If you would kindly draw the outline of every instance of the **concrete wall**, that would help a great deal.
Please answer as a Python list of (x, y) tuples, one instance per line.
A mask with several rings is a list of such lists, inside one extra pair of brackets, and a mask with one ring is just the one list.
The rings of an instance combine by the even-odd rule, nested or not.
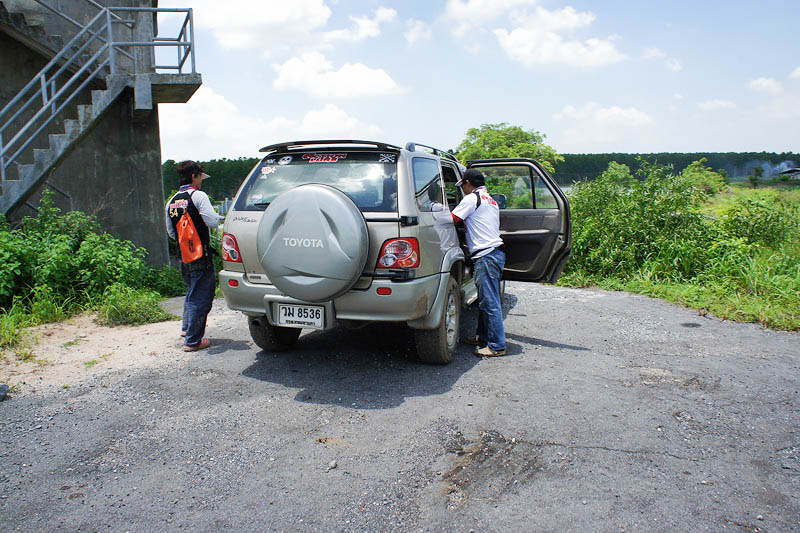
[[(70, 196), (71, 200), (60, 194), (55, 194), (54, 199), (57, 205), (66, 211), (72, 208), (96, 215), (104, 229), (123, 239), (127, 239), (148, 250), (148, 262), (155, 265), (168, 264), (168, 254), (165, 227), (158, 113), (155, 108), (147, 117), (137, 117), (136, 124), (132, 119), (133, 93), (126, 90), (92, 131), (82, 140), (74, 151), (47, 177), (50, 183)], [(0, 32), (0, 109), (46, 64), (48, 60)], [(63, 118), (76, 118), (76, 109), (72, 105), (36, 142), (38, 148), (47, 148), (47, 133), (63, 133)], [(7, 216), (11, 222), (36, 212), (27, 207), (22, 207)], [(41, 189), (29, 200), (31, 204), (38, 205)], [(81, 103), (88, 103), (91, 97), (87, 94), (80, 96)], [(31, 161), (31, 154), (27, 153), (22, 159), (23, 164)]]

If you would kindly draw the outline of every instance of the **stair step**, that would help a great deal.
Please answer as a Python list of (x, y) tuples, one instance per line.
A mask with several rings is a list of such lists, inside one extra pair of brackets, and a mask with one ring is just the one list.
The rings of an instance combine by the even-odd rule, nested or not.
[(78, 120), (70, 119), (65, 119), (64, 122), (64, 129), (65, 135), (70, 136), (79, 131), (80, 128), (80, 124)]
[(42, 149), (34, 148), (33, 151), (34, 165), (40, 162), (46, 161), (50, 156), (51, 158), (52, 153), (50, 149)]
[(60, 153), (69, 142), (70, 140), (70, 136), (66, 134), (49, 134), (49, 142), (50, 150), (55, 153)]
[(105, 90), (92, 90), (91, 93), (92, 105), (97, 108), (101, 106), (99, 106), (105, 96)]
[(33, 174), (34, 170), (34, 164), (25, 164), (23, 165), (17, 165), (17, 172), (18, 176), (17, 180), (21, 180), (24, 181), (30, 179)]
[(93, 115), (94, 109), (92, 105), (86, 105), (82, 104), (77, 106), (78, 108), (78, 120), (80, 124), (81, 128), (85, 128), (93, 119)]

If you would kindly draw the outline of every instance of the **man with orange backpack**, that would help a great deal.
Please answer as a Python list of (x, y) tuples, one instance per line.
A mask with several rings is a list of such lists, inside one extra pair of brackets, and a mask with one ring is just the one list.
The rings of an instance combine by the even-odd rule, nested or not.
[(181, 260), (181, 273), (189, 289), (185, 298), (181, 336), (185, 336), (184, 351), (194, 351), (206, 348), (210, 345), (209, 339), (203, 337), (205, 332), (207, 316), (211, 309), (216, 287), (216, 275), (211, 254), (210, 229), (218, 226), (219, 218), (210, 201), (208, 195), (200, 190), (203, 178), (211, 177), (194, 161), (189, 160), (179, 163), (178, 168), (180, 190), (167, 203), (166, 208), (168, 236), (177, 241)]

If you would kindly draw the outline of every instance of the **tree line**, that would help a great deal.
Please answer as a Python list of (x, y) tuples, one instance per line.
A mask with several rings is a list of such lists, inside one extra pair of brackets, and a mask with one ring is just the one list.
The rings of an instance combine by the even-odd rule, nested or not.
[[(674, 172), (680, 173), (694, 162), (705, 159), (705, 164), (726, 178), (746, 180), (761, 168), (764, 178), (769, 178), (786, 169), (800, 166), (800, 154), (791, 152), (665, 153), (638, 154), (632, 153), (560, 154), (545, 142), (546, 136), (539, 132), (504, 123), (485, 124), (467, 131), (464, 139), (453, 152), (464, 164), (467, 160), (490, 158), (531, 158), (536, 160), (548, 170), (561, 185), (568, 185), (577, 181), (593, 180), (606, 170), (612, 161), (626, 165), (630, 168), (638, 168), (641, 160), (653, 164), (673, 167)], [(218, 201), (233, 197), (241, 184), (259, 159), (253, 158), (222, 159), (200, 162), (213, 179), (205, 181), (202, 188), (213, 198)], [(168, 159), (162, 166), (165, 194), (178, 189), (177, 162)]]
[(763, 177), (768, 178), (774, 176), (779, 172), (790, 168), (800, 166), (800, 154), (791, 152), (776, 153), (772, 152), (698, 152), (694, 153), (655, 153), (643, 154), (621, 153), (581, 154), (562, 154), (564, 161), (556, 164), (555, 177), (561, 185), (577, 181), (592, 180), (604, 172), (612, 161), (627, 165), (631, 168), (638, 168), (638, 159), (666, 166), (672, 166), (675, 172), (680, 173), (693, 162), (705, 158), (709, 167), (732, 179), (746, 179), (753, 174), (755, 168), (760, 167), (763, 171)]

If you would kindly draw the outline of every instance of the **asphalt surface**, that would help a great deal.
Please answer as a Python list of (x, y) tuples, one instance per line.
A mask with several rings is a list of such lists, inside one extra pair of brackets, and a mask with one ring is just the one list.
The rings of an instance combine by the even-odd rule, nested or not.
[[(508, 357), (479, 360), (464, 343), (452, 365), (437, 367), (414, 363), (410, 331), (399, 325), (305, 333), (291, 353), (265, 353), (252, 346), (243, 317), (216, 301), (214, 313), (225, 317), (209, 330), (213, 348), (145, 370), (120, 372), (61, 392), (14, 395), (0, 405), (0, 529), (34, 531), (268, 530), (351, 531), (795, 531), (800, 528), (800, 334), (766, 331), (755, 325), (728, 323), (659, 301), (627, 294), (509, 283), (506, 293)], [(462, 320), (462, 339), (474, 328), (475, 310), (467, 310)]]

